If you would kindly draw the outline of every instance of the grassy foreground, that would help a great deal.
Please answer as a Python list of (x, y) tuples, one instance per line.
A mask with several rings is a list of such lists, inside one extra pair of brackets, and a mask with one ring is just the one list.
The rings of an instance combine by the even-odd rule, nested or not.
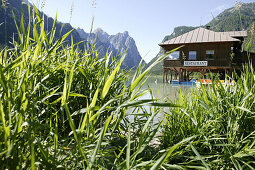
[[(59, 39), (55, 39), (56, 18), (51, 32), (45, 32), (45, 21), (34, 6), (34, 11), (30, 16), (29, 24), (25, 26), (22, 17), (20, 26), (17, 25), (19, 40), (13, 42), (13, 49), (5, 49), (0, 52), (0, 169), (96, 169), (100, 168), (113, 169), (129, 169), (133, 167), (150, 167), (155, 169), (165, 162), (157, 157), (153, 158), (156, 149), (149, 145), (156, 133), (162, 122), (153, 126), (153, 118), (161, 111), (159, 107), (173, 107), (172, 103), (158, 103), (156, 99), (138, 100), (143, 94), (149, 93), (151, 89), (139, 90), (145, 81), (145, 76), (151, 67), (143, 71), (141, 64), (128, 84), (128, 71), (120, 69), (125, 56), (113, 57), (110, 52), (99, 58), (94, 44), (85, 43), (85, 51), (80, 51), (78, 44), (72, 44), (64, 47), (65, 41), (71, 32), (64, 35)], [(147, 112), (144, 108), (144, 104), (151, 106), (151, 111)], [(163, 60), (164, 56), (154, 63), (154, 65)]]
[(211, 86), (207, 87), (202, 86), (200, 90), (195, 90), (190, 94), (185, 96), (180, 93), (175, 102), (182, 107), (170, 109), (166, 117), (166, 121), (162, 129), (161, 143), (163, 148), (167, 148), (174, 145), (184, 139), (190, 137), (194, 137), (191, 142), (187, 143), (178, 149), (177, 153), (168, 160), (168, 163), (174, 163), (187, 168), (218, 169), (254, 169), (255, 165), (255, 73), (251, 65), (246, 65), (240, 78), (236, 76), (236, 83), (224, 85), (215, 83)]
[[(255, 129), (254, 104), (255, 98), (254, 94), (255, 75), (251, 67), (247, 67), (242, 76), (234, 86), (214, 86), (193, 92), (187, 96), (180, 95), (175, 105), (170, 101), (166, 103), (160, 103), (155, 99), (140, 100), (139, 98), (147, 93), (152, 93), (150, 89), (141, 90), (142, 85), (146, 82), (146, 75), (152, 67), (162, 61), (169, 53), (155, 61), (148, 69), (144, 70), (140, 64), (132, 79), (128, 80), (129, 71), (119, 69), (126, 54), (118, 57), (112, 56), (110, 52), (100, 58), (93, 44), (85, 43), (85, 51), (79, 50), (78, 44), (63, 45), (70, 32), (59, 39), (54, 39), (56, 18), (51, 32), (45, 32), (44, 20), (34, 6), (35, 13), (26, 27), (23, 22), (17, 27), (19, 34), (19, 40), (15, 42), (13, 49), (5, 49), (0, 52), (0, 169), (7, 169), (188, 169), (193, 168), (198, 169), (251, 169), (255, 166), (254, 161), (255, 142), (254, 137)], [(153, 118), (162, 111), (162, 107), (170, 107), (169, 112), (165, 113), (165, 118), (160, 122), (154, 123)], [(161, 145), (155, 145), (153, 140), (157, 132), (161, 132)], [(144, 109), (145, 105), (151, 109)]]

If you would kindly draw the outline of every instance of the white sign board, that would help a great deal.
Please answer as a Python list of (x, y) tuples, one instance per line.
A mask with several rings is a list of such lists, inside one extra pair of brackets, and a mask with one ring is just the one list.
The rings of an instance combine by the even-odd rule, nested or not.
[(208, 66), (208, 61), (184, 61), (184, 66)]

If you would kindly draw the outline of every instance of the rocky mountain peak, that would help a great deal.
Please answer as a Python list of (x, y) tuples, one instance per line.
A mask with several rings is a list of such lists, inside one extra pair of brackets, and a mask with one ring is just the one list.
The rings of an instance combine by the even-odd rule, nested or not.
[(98, 33), (102, 34), (107, 33), (103, 31), (102, 28), (98, 27), (100, 28), (97, 28), (92, 32), (96, 34)]
[[(111, 51), (113, 56), (114, 57), (118, 56), (121, 52), (125, 52), (128, 48), (128, 53), (125, 59), (122, 64), (122, 68), (137, 68), (138, 64), (142, 59), (137, 49), (135, 42), (129, 35), (127, 31), (114, 35), (110, 35), (100, 28), (95, 29), (94, 32), (90, 33), (85, 32), (82, 28), (75, 28), (72, 32), (66, 39), (66, 43), (67, 45), (71, 44), (71, 37), (74, 43), (83, 42), (78, 46), (82, 49), (84, 49), (84, 43), (91, 45), (94, 41), (97, 51), (99, 59), (108, 53), (107, 52)], [(25, 26), (29, 20), (28, 6), (29, 5), (25, 4), (30, 2), (27, 0), (8, 0), (9, 5), (5, 15), (5, 10), (0, 10), (0, 15), (4, 17), (0, 17), (0, 23), (4, 23), (3, 19), (6, 17), (7, 23), (6, 21), (7, 35), (7, 42), (12, 42), (13, 34), (15, 39), (19, 37), (15, 36), (18, 35), (16, 27), (14, 22), (13, 13), (16, 17), (17, 23), (21, 23), (21, 16), (24, 15)], [(55, 38), (59, 38), (65, 34), (73, 29), (69, 22), (64, 24), (57, 20), (56, 27)], [(54, 19), (45, 15), (42, 11), (39, 11), (40, 15), (44, 15), (45, 18), (47, 18), (47, 26), (48, 30), (51, 30), (54, 22)], [(1, 26), (0, 29), (0, 45), (5, 44), (5, 27)], [(22, 6), (22, 2), (26, 2), (23, 4)]]
[(97, 38), (104, 42), (107, 42), (109, 37), (109, 34), (104, 31), (102, 30), (104, 29), (98, 28), (96, 29), (95, 29), (93, 33), (97, 36)]
[[(127, 48), (128, 49), (126, 58), (123, 62), (123, 67), (125, 67), (129, 69), (132, 68), (137, 68), (137, 67), (142, 59), (138, 51), (137, 47), (133, 38), (129, 36), (129, 35), (128, 31), (124, 31), (123, 33), (118, 33), (114, 35), (110, 35), (107, 33), (101, 28), (97, 28), (92, 32), (90, 37), (92, 37), (93, 41), (96, 36), (97, 36), (96, 40), (96, 44), (97, 48), (102, 55), (106, 53), (110, 46), (114, 56), (116, 56), (120, 53), (125, 52)], [(82, 38), (86, 39), (87, 41), (88, 37), (88, 33), (85, 33), (84, 29), (77, 28), (77, 30)]]
[(78, 27), (77, 29), (76, 29), (82, 39), (87, 39), (89, 34), (84, 31), (83, 29)]
[(128, 30), (127, 32), (126, 30), (123, 34), (126, 36), (129, 36)]

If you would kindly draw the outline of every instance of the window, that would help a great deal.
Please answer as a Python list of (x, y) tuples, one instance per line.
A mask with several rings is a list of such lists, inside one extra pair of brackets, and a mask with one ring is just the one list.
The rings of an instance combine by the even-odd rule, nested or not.
[(214, 59), (214, 50), (206, 50), (206, 59)]
[(176, 51), (172, 52), (172, 53), (168, 55), (167, 59), (174, 60), (178, 60), (180, 55), (180, 52), (179, 51)]
[(189, 58), (187, 59), (192, 60), (196, 60), (196, 58), (197, 52), (195, 51), (189, 51)]
[(231, 52), (234, 52), (234, 47), (231, 47)]

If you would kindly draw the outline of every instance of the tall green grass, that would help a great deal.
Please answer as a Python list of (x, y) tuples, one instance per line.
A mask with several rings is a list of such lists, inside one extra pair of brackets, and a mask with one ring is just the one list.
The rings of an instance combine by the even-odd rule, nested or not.
[[(85, 51), (80, 50), (78, 44), (65, 45), (66, 38), (71, 35), (71, 31), (67, 33), (58, 39), (54, 38), (56, 27), (56, 17), (51, 32), (45, 30), (45, 18), (41, 16), (35, 6), (32, 12), (29, 6), (29, 22), (26, 26), (22, 16), (20, 25), (16, 24), (19, 39), (13, 42), (13, 48), (0, 51), (0, 163), (1, 169), (108, 169), (156, 168), (162, 165), (176, 148), (171, 146), (167, 155), (157, 154), (157, 150), (151, 143), (163, 121), (155, 124), (152, 119), (160, 112), (162, 107), (176, 106), (170, 103), (160, 103), (154, 98), (143, 100), (139, 99), (147, 93), (151, 93), (150, 89), (141, 90), (141, 86), (146, 82), (145, 76), (154, 65), (162, 61), (167, 54), (158, 59), (149, 69), (143, 70), (142, 61), (129, 84), (128, 75), (129, 71), (121, 69), (121, 64), (125, 57), (125, 53), (121, 56), (112, 56), (111, 52), (99, 57), (94, 44), (84, 43)], [(151, 106), (150, 112), (145, 109), (144, 105)]]
[[(56, 30), (56, 18), (50, 33), (45, 30), (45, 20), (39, 13), (34, 6), (33, 11), (29, 8), (30, 21), (26, 26), (21, 18), (21, 25), (16, 25), (19, 39), (13, 42), (13, 48), (0, 50), (0, 169), (188, 169), (192, 168), (209, 169), (252, 169), (254, 165), (254, 133), (255, 128), (254, 111), (254, 91), (255, 73), (251, 66), (245, 67), (241, 77), (232, 85), (221, 86), (221, 84), (195, 91), (186, 96), (181, 94), (175, 102), (160, 103), (150, 89), (141, 89), (146, 82), (146, 76), (150, 69), (164, 59), (170, 52), (156, 60), (152, 65), (145, 70), (141, 63), (131, 79), (128, 78), (129, 70), (121, 70), (121, 64), (125, 57), (125, 53), (119, 56), (112, 56), (111, 52), (99, 57), (94, 43), (72, 44), (66, 45), (66, 38), (71, 35), (71, 31), (57, 39), (53, 38)], [(156, 116), (163, 111), (162, 107), (169, 107), (169, 110), (160, 122), (153, 121)], [(161, 134), (161, 145), (156, 144), (154, 139)], [(140, 99), (147, 93), (151, 93), (151, 99)], [(85, 45), (84, 50), (79, 50), (81, 44)], [(149, 109), (144, 108), (149, 105)]]
[(234, 77), (238, 80), (234, 83), (223, 86), (222, 84), (216, 84), (213, 80), (213, 85), (208, 87), (202, 86), (200, 90), (195, 90), (187, 96), (180, 94), (175, 103), (183, 107), (170, 109), (170, 110), (166, 118), (166, 122), (163, 126), (161, 140), (162, 148), (166, 148), (174, 145), (182, 140), (191, 136), (195, 136), (193, 140), (188, 144), (179, 149), (178, 153), (167, 161), (170, 163), (175, 163), (182, 166), (184, 168), (193, 168), (203, 167), (207, 169), (254, 169), (255, 165), (255, 100), (255, 74), (252, 65), (245, 65), (241, 77)]

